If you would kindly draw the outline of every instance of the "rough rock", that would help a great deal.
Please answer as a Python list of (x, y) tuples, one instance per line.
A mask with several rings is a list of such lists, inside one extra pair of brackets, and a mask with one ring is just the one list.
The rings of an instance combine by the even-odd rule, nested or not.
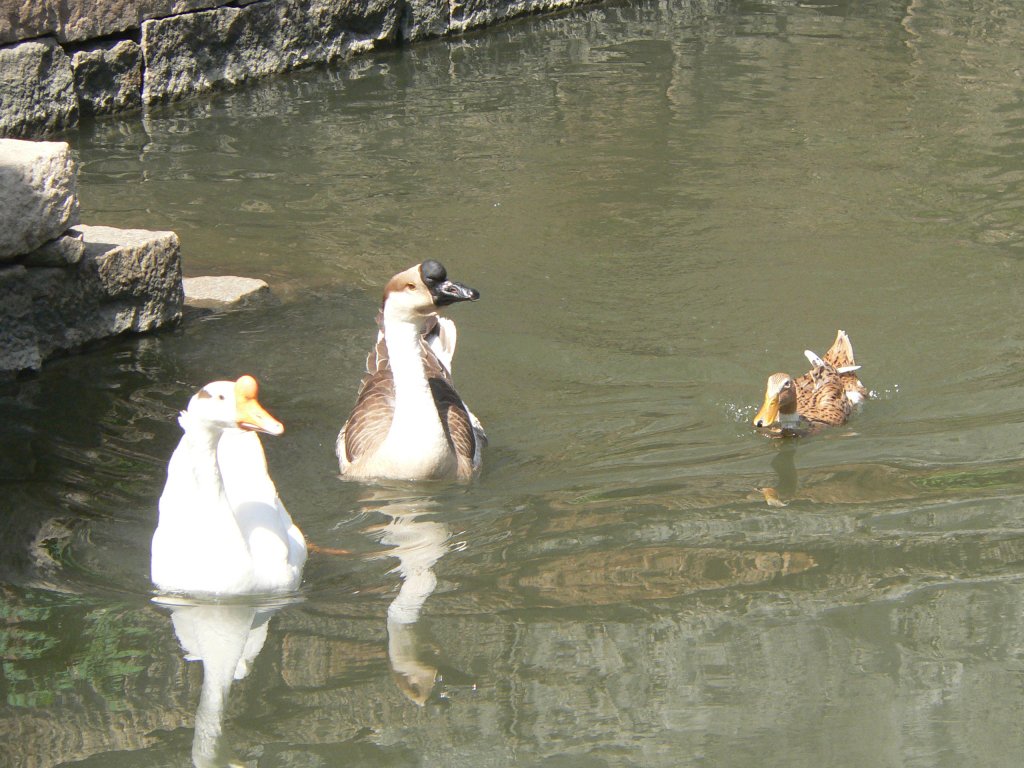
[(392, 0), (266, 0), (244, 7), (230, 7), (145, 22), (142, 27), (142, 45), (146, 64), (142, 99), (149, 105), (317, 63), (326, 63), (355, 52), (368, 50), (380, 41), (396, 39), (399, 33), (399, 6)]
[(62, 235), (69, 226), (78, 223), (77, 179), (76, 168), (68, 144), (64, 142), (33, 142), (0, 138), (0, 262), (11, 261), (18, 256), (32, 252), (45, 243)]
[(203, 309), (218, 309), (247, 304), (255, 300), (260, 300), (268, 297), (270, 293), (269, 285), (261, 279), (233, 276), (200, 276), (202, 277), (184, 278), (183, 283), (186, 306)]
[(85, 251), (85, 243), (81, 234), (75, 233), (61, 236), (44, 244), (29, 254), (20, 258), (18, 262), (27, 267), (60, 267), (69, 266), (79, 263)]
[(531, 14), (567, 9), (583, 4), (590, 0), (451, 0), (450, 11), (451, 15), (449, 32), (458, 33), (495, 24), (510, 18)]
[(34, 370), (41, 367), (42, 361), (37, 341), (38, 333), (34, 323), (33, 298), (29, 289), (29, 271), (22, 265), (0, 266), (0, 372), (16, 372), (28, 369)]
[[(224, 4), (224, 0), (0, 0), (0, 44), (51, 35), (56, 36), (61, 42), (78, 41), (108, 37), (120, 33), (139, 29), (145, 19), (160, 18), (195, 10), (207, 9)], [(244, 5), (257, 0), (234, 0), (233, 5)]]
[(178, 238), (174, 233), (127, 230), (82, 225), (71, 229), (68, 237), (82, 237), (85, 252), (77, 264), (60, 267), (39, 267), (27, 269), (21, 264), (0, 269), (0, 373), (8, 376), (23, 370), (36, 370), (53, 355), (74, 349), (89, 342), (129, 331), (148, 331), (179, 321), (182, 311), (181, 264)]
[[(58, 37), (62, 41), (80, 41), (99, 38), (130, 30), (137, 30), (145, 20), (165, 17), (197, 10), (208, 9), (223, 4), (224, 0), (101, 0), (62, 0)], [(256, 0), (236, 0), (233, 4), (244, 5)]]
[(450, 19), (450, 6), (447, 0), (411, 0), (402, 7), (399, 20), (400, 28), (400, 36), (402, 40), (413, 42), (429, 38), (442, 36), (449, 31)]
[(177, 235), (170, 231), (131, 230), (100, 226), (78, 225), (69, 232), (83, 236), (86, 248), (80, 267), (87, 278), (94, 278), (100, 304), (96, 319), (109, 322), (94, 338), (130, 331), (139, 332), (149, 331), (181, 319), (183, 300), (180, 248)]
[(113, 44), (100, 45), (89, 49), (78, 51), (72, 57), (75, 86), (81, 114), (107, 114), (142, 107), (142, 49), (132, 40), (123, 40)]
[(55, 132), (76, 126), (78, 122), (78, 107), (70, 59), (52, 37), (0, 49), (0, 136), (15, 137), (32, 136)]
[(0, 0), (0, 44), (40, 37), (53, 34), (58, 27), (59, 11), (59, 0)]

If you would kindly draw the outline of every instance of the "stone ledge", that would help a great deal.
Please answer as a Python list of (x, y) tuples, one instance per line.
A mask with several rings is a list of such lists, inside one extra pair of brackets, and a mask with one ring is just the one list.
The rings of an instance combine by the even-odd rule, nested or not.
[(0, 376), (9, 377), (26, 370), (38, 370), (45, 360), (97, 340), (128, 332), (146, 332), (178, 322), (182, 315), (183, 300), (180, 251), (175, 233), (81, 225), (69, 229), (67, 237), (83, 241), (83, 252), (77, 263), (56, 267), (28, 267), (20, 264), (0, 268)]

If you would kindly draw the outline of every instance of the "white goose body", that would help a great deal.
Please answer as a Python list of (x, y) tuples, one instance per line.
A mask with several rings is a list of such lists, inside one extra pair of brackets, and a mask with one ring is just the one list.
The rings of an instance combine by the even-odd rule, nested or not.
[(394, 276), (385, 288), (377, 343), (367, 359), (367, 371), (356, 404), (337, 441), (336, 450), (342, 475), (353, 478), (421, 480), (430, 479), (470, 479), (478, 470), (486, 435), (454, 389), (450, 375), (456, 337), (454, 322), (437, 315), (438, 308), (457, 301), (478, 299), (479, 292), (448, 280), (444, 268), (436, 262), (429, 261)]
[(247, 375), (234, 382), (213, 382), (190, 399), (189, 408), (178, 417), (184, 433), (169, 462), (167, 481), (159, 502), (159, 518), (151, 549), (151, 579), (160, 591), (223, 595), (289, 591), (298, 587), (307, 552), (304, 539), (286, 511), (267, 472), (265, 457), (256, 430), (279, 435), (284, 427), (265, 411), (256, 400), (256, 381)]

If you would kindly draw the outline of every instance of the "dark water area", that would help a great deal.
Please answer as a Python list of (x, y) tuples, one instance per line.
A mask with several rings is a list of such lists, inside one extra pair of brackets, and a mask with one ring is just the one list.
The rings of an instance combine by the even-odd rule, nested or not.
[[(79, 159), (83, 222), (178, 231), (187, 275), (239, 274), (267, 280), (274, 303), (191, 319), (176, 330), (96, 346), (0, 391), (0, 765), (25, 766), (888, 766), (1018, 766), (1024, 745), (1024, 407), (1024, 260), (1024, 10), (1010, 0), (816, 3), (672, 2), (593, 7), (376, 55), (131, 117), (97, 121), (70, 138)], [(201, 604), (153, 602), (148, 552), (168, 459), (181, 434), (175, 416), (202, 384), (248, 372), (260, 378), (262, 400), (287, 431), (263, 442), (280, 495), (309, 540), (353, 555), (312, 554), (295, 599)], [(454, 380), (491, 437), (481, 476), (471, 484), (368, 485), (339, 479), (333, 442), (355, 398), (383, 284), (393, 273), (431, 257), (483, 296), (448, 313), (460, 327)], [(824, 352), (839, 327), (849, 332), (872, 397), (848, 425), (803, 441), (771, 442), (749, 427), (772, 371), (805, 371), (804, 348)], [(185, 660), (184, 637), (206, 637), (204, 661)], [(252, 655), (244, 678), (231, 674), (242, 646)]]

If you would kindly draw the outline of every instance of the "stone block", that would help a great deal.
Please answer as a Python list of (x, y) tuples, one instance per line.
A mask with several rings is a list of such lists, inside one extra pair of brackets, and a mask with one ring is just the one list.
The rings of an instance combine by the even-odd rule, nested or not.
[(100, 45), (89, 49), (78, 51), (72, 56), (72, 65), (79, 106), (82, 115), (106, 114), (140, 108), (142, 104), (142, 52), (140, 46), (131, 40), (123, 40), (112, 44)]
[(442, 36), (448, 33), (451, 23), (449, 2), (440, 0), (411, 0), (404, 5), (399, 21), (400, 29), (400, 36), (402, 40), (412, 42), (429, 38)]
[(38, 333), (35, 324), (34, 302), (27, 268), (20, 265), (0, 266), (0, 373), (12, 374), (25, 369), (36, 370), (41, 366), (42, 360), (38, 344)]
[(70, 59), (52, 37), (0, 49), (0, 136), (13, 138), (42, 135), (74, 127), (78, 124), (78, 107)]
[(166, 101), (317, 63), (326, 63), (353, 53), (368, 50), (380, 42), (397, 40), (399, 32), (399, 3), (395, 0), (266, 0), (243, 7), (230, 7), (145, 22), (142, 27), (142, 46), (146, 63), (142, 99), (148, 104)]
[(178, 238), (175, 232), (119, 229), (102, 226), (80, 225), (71, 229), (70, 234), (81, 234), (85, 244), (85, 253), (79, 266), (89, 291), (94, 293), (100, 305), (94, 316), (95, 328), (84, 331), (93, 339), (129, 331), (140, 332), (150, 331), (179, 320), (182, 312), (183, 296), (180, 251)]
[(585, 4), (592, 0), (451, 0), (450, 32), (457, 33), (492, 25), (524, 15), (568, 9)]
[(80, 261), (85, 251), (84, 238), (79, 234), (61, 236), (44, 244), (34, 251), (18, 260), (25, 267), (62, 267), (74, 265)]
[(81, 225), (70, 230), (68, 239), (81, 238), (85, 252), (78, 263), (55, 267), (26, 267), (21, 264), (0, 268), (0, 376), (10, 376), (20, 371), (39, 369), (44, 361), (57, 354), (73, 350), (84, 344), (123, 333), (149, 331), (177, 322), (181, 317), (183, 302), (180, 253), (177, 236), (172, 232), (153, 232)]
[(34, 142), (0, 138), (0, 263), (34, 251), (45, 243), (62, 235), (68, 227), (78, 222), (78, 209), (76, 167), (67, 142)]
[(51, 35), (56, 32), (59, 24), (59, 0), (0, 0), (0, 45), (8, 43)]
[(270, 291), (268, 284), (261, 279), (233, 276), (203, 276), (182, 279), (186, 306), (202, 309), (220, 309), (243, 305), (269, 297)]
[[(145, 20), (163, 18), (216, 7), (226, 4), (227, 0), (100, 0), (61, 0), (59, 5), (60, 13), (57, 36), (62, 42), (92, 40), (139, 29)], [(243, 6), (258, 0), (232, 0), (231, 5)]]

